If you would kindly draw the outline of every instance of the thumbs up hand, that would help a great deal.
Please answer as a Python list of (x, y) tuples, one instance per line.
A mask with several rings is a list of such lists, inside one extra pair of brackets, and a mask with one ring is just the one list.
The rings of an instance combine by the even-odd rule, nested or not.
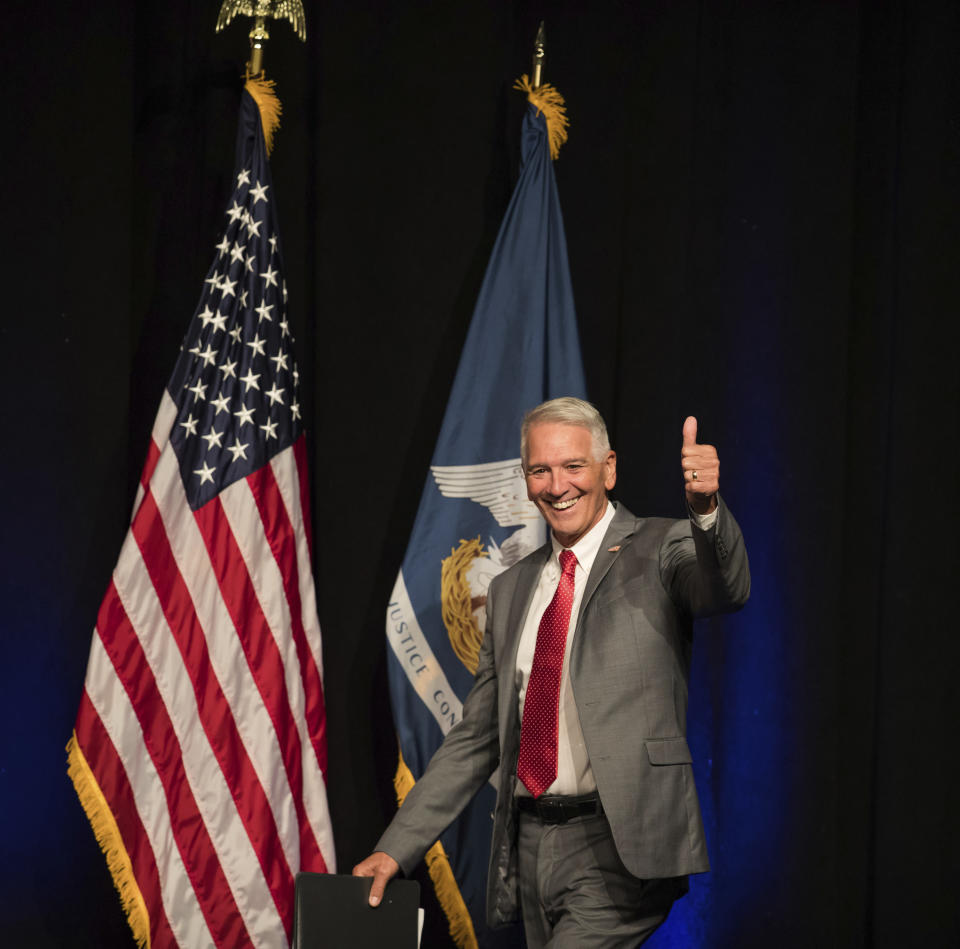
[(719, 486), (719, 461), (717, 452), (714, 446), (697, 443), (697, 419), (691, 416), (686, 418), (683, 427), (683, 439), (681, 453), (681, 462), (685, 484), (687, 502), (697, 514), (710, 514), (717, 506), (716, 496)]

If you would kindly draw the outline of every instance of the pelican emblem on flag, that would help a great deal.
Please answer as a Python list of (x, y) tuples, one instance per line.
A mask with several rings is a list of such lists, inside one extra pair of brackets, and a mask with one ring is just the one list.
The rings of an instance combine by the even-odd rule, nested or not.
[(475, 672), (485, 623), (485, 606), (488, 587), (494, 577), (542, 545), (545, 537), (545, 525), (536, 507), (528, 498), (521, 460), (517, 458), (504, 461), (464, 466), (432, 466), (431, 470), (439, 491), (444, 497), (468, 499), (486, 507), (499, 526), (518, 528), (500, 545), (490, 538), (486, 548), (480, 536), (462, 540), (441, 563), (441, 596), (442, 618), (455, 653), (471, 673)]

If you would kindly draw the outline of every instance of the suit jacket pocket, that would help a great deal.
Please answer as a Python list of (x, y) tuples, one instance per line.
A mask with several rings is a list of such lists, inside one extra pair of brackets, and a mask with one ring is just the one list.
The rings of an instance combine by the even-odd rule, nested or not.
[(651, 765), (692, 764), (692, 757), (686, 739), (682, 737), (660, 739), (645, 739), (645, 745)]

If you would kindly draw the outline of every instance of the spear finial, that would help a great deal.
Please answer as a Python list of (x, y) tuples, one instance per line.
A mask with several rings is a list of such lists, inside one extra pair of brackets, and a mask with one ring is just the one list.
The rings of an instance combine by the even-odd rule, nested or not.
[(542, 77), (542, 70), (545, 60), (545, 36), (544, 21), (541, 21), (538, 28), (535, 39), (531, 73), (532, 86), (535, 90), (541, 85)]

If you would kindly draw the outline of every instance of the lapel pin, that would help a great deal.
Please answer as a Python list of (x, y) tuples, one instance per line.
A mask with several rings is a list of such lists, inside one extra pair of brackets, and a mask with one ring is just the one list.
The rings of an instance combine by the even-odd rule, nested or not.
[(616, 552), (620, 550), (621, 549), (621, 545), (617, 545), (607, 549), (609, 553), (610, 552)]

